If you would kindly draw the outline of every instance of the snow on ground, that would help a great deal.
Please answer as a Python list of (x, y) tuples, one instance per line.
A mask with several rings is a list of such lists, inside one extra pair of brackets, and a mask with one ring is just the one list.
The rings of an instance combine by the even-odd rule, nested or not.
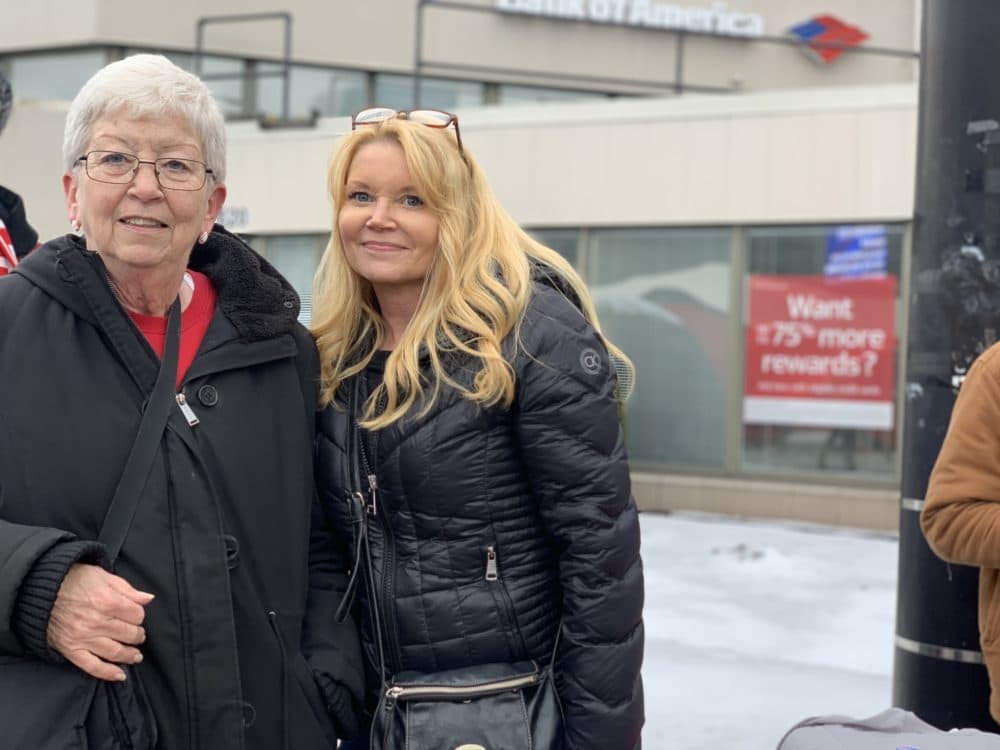
[(747, 521), (725, 516), (684, 513), (664, 514), (643, 513), (641, 520), (646, 589), (646, 652), (643, 670), (647, 715), (643, 750), (773, 750), (785, 732), (802, 718), (822, 714), (842, 714), (865, 718), (890, 707), (898, 542), (893, 535), (788, 522)]

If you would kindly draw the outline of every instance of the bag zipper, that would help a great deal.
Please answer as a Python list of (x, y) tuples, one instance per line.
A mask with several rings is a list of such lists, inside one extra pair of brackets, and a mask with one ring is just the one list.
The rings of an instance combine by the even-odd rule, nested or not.
[(461, 699), (485, 696), (531, 686), (537, 684), (539, 677), (538, 673), (530, 674), (467, 686), (427, 685), (394, 685), (386, 689), (386, 706), (391, 707), (395, 702), (425, 698), (452, 699)]

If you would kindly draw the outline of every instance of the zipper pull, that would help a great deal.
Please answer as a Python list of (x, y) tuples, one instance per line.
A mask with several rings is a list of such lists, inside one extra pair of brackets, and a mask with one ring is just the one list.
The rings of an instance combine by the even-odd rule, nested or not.
[(395, 686), (391, 686), (386, 690), (385, 695), (384, 708), (388, 711), (392, 710), (399, 697), (404, 691), (403, 687)]
[(492, 545), (487, 547), (487, 559), (485, 579), (488, 581), (494, 581), (498, 580), (498, 574), (497, 555), (494, 547)]
[(377, 477), (373, 472), (367, 475), (369, 484), (370, 496), (370, 502), (367, 507), (368, 513), (373, 516), (375, 516), (377, 512)]
[(177, 403), (189, 426), (193, 427), (199, 424), (199, 419), (186, 401), (186, 396), (182, 393), (176, 393), (176, 399)]

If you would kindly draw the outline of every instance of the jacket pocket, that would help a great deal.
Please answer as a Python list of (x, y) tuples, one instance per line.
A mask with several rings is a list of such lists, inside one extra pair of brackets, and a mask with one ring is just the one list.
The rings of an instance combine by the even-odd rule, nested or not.
[(124, 682), (110, 682), (102, 681), (98, 684), (93, 704), (86, 720), (86, 733), (88, 740), (88, 750), (117, 750), (121, 749), (136, 750), (152, 750), (156, 746), (158, 735), (156, 723), (140, 675), (136, 669), (125, 667), (129, 679)]
[(280, 676), (282, 687), (284, 732), (290, 748), (323, 747), (323, 743), (334, 749), (337, 745), (338, 739), (336, 729), (311, 670), (300, 650), (297, 642), (293, 643), (289, 634), (299, 632), (300, 615), (280, 615), (272, 611), (269, 617), (280, 651), (282, 672)]
[(517, 619), (512, 601), (503, 579), (498, 549), (497, 545), (489, 545), (486, 549), (486, 556), (484, 580), (493, 598), (500, 616), (500, 623), (506, 638), (511, 660), (528, 659), (528, 652)]
[(0, 660), (0, 723), (5, 747), (28, 748), (35, 750), (152, 750), (156, 743), (156, 727), (139, 680), (134, 670), (129, 670), (129, 679), (122, 684), (96, 680), (69, 663), (53, 663), (31, 658), (3, 656)]

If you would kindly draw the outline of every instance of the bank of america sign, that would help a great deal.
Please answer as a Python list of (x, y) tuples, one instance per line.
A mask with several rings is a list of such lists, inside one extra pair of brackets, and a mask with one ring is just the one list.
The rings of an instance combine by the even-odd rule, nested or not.
[(714, 2), (707, 6), (685, 6), (647, 0), (496, 0), (496, 8), (504, 12), (561, 19), (623, 25), (745, 37), (761, 37), (764, 32), (764, 19), (760, 14), (731, 10), (725, 2)]

